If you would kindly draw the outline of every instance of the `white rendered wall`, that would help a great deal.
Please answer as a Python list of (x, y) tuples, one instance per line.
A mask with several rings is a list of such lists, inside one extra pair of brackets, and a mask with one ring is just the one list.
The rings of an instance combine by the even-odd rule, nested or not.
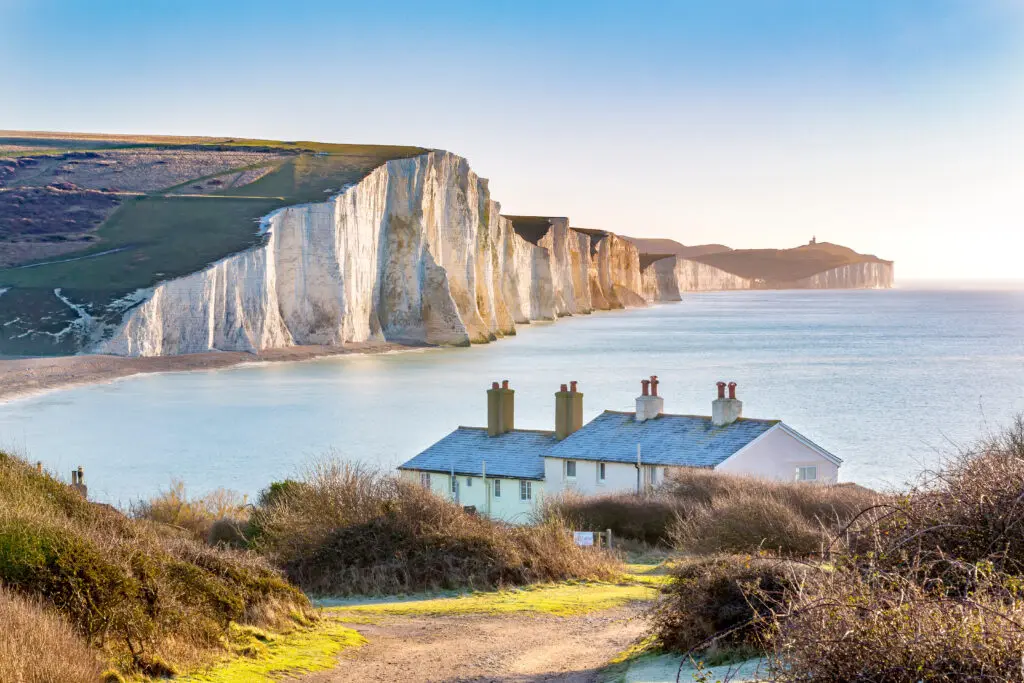
[(779, 427), (775, 427), (757, 441), (728, 459), (715, 468), (716, 471), (760, 477), (784, 481), (795, 481), (797, 468), (801, 466), (817, 466), (818, 483), (836, 483), (838, 476), (838, 466)]
[[(565, 460), (557, 458), (545, 458), (545, 490), (550, 496), (569, 491), (584, 495), (599, 495), (608, 493), (637, 492), (637, 470), (633, 463), (605, 462), (605, 481), (598, 481), (598, 462), (589, 460), (576, 460), (576, 477), (571, 479), (565, 476)], [(659, 484), (664, 480), (666, 468), (658, 466), (654, 483)]]
[[(535, 508), (543, 496), (545, 487), (544, 482), (532, 480), (532, 499), (525, 501), (520, 500), (520, 479), (500, 478), (500, 496), (493, 496), (495, 477), (488, 477), (486, 489), (482, 477), (468, 477), (464, 475), (456, 475), (459, 490), (458, 503), (464, 506), (475, 506), (479, 514), (483, 515), (488, 513), (488, 497), (490, 502), (489, 517), (507, 522), (523, 524), (532, 522)], [(451, 490), (451, 478), (450, 474), (431, 472), (430, 477), (430, 490), (445, 499), (454, 500)], [(415, 483), (421, 483), (421, 471), (400, 470), (402, 477)], [(472, 484), (468, 485), (467, 480), (472, 480)]]

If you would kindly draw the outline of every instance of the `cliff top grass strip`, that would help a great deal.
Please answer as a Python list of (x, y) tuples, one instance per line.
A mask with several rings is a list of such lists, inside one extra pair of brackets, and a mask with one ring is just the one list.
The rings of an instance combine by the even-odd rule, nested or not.
[(195, 272), (224, 257), (258, 244), (258, 221), (268, 213), (285, 206), (325, 200), (330, 194), (358, 181), (389, 159), (424, 152), (418, 148), (354, 146), (342, 146), (350, 152), (325, 155), (303, 153), (280, 162), (276, 170), (245, 186), (213, 192), (208, 196), (150, 196), (127, 199), (96, 232), (98, 239), (93, 247), (75, 254), (79, 260), (50, 264), (32, 268), (0, 271), (0, 281), (5, 286), (20, 288), (62, 288), (71, 292), (103, 292), (123, 294), (165, 280)]

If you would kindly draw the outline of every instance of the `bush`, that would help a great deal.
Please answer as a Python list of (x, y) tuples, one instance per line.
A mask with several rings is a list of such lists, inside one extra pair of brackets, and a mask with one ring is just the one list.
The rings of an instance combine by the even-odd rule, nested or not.
[(681, 511), (681, 506), (670, 497), (662, 495), (641, 495), (625, 493), (596, 496), (565, 495), (545, 499), (541, 511), (542, 519), (562, 519), (574, 529), (600, 531), (612, 529), (613, 539), (627, 539), (652, 545), (666, 545), (670, 542), (668, 531), (673, 521)]
[(140, 501), (132, 506), (132, 516), (138, 519), (145, 519), (181, 529), (190, 532), (197, 540), (208, 541), (213, 525), (220, 519), (242, 519), (248, 515), (246, 497), (228, 489), (220, 488), (197, 498), (189, 498), (183, 481), (173, 480), (168, 490), (147, 501)]
[(291, 612), (302, 613), (310, 608), (307, 599), (260, 559), (250, 554), (208, 547), (185, 532), (145, 520), (131, 520), (109, 506), (89, 503), (71, 488), (11, 456), (0, 454), (0, 582), (24, 595), (36, 596), (67, 620), (88, 644), (104, 651), (119, 668), (155, 675), (168, 672), (181, 665), (190, 665), (222, 651), (224, 635), (232, 622), (285, 625)]
[(780, 482), (724, 474), (703, 470), (685, 470), (674, 474), (666, 486), (666, 493), (676, 500), (680, 511), (668, 532), (673, 544), (677, 549), (692, 553), (756, 553), (764, 549), (788, 555), (811, 556), (827, 547), (853, 518), (882, 499), (877, 493), (852, 485), (825, 485)]
[(15, 683), (96, 683), (104, 672), (96, 654), (74, 630), (70, 625), (57, 615), (44, 609), (38, 601), (27, 599), (0, 587), (0, 681)]
[(785, 610), (794, 589), (810, 570), (809, 566), (770, 558), (743, 556), (716, 556), (681, 561), (672, 568), (670, 582), (664, 587), (662, 596), (652, 611), (652, 627), (657, 644), (666, 650), (685, 653), (703, 649), (733, 650), (762, 652), (767, 649), (775, 613)]
[(782, 682), (821, 683), (836, 681), (877, 681), (887, 683), (916, 683), (920, 681), (1020, 681), (1024, 676), (1021, 654), (1024, 650), (1024, 604), (997, 585), (975, 593), (969, 598), (951, 598), (929, 591), (913, 581), (896, 576), (866, 578), (857, 572), (846, 570), (828, 575), (804, 588), (791, 613), (778, 620), (777, 657), (774, 680)]
[(315, 594), (390, 594), (432, 589), (485, 588), (573, 578), (612, 578), (619, 564), (605, 552), (575, 547), (566, 527), (554, 520), (536, 527), (512, 527), (464, 512), (461, 507), (395, 475), (383, 474), (336, 462), (323, 462), (314, 466), (302, 484), (279, 488), (269, 503), (255, 508), (251, 527), (259, 531), (253, 543), (308, 592)]
[(1021, 681), (1024, 677), (1021, 654), (1024, 650), (1024, 528), (1024, 422), (1019, 417), (1009, 429), (948, 460), (940, 471), (929, 474), (905, 495), (862, 515), (851, 532), (850, 554), (835, 558), (836, 569), (803, 587), (790, 601), (792, 609), (776, 616), (778, 680), (807, 683), (838, 680), (866, 680), (898, 683), (922, 681)]
[(859, 528), (858, 550), (873, 553), (879, 563), (889, 567), (906, 565), (910, 557), (931, 581), (942, 581), (947, 589), (970, 590), (979, 564), (1009, 575), (1024, 576), (1024, 427), (1024, 418), (1018, 417), (1008, 429), (949, 459), (940, 471), (926, 474), (922, 483), (886, 509), (877, 522), (873, 518)]
[(747, 553), (769, 550), (785, 554), (808, 556), (821, 551), (829, 541), (828, 531), (815, 521), (809, 520), (792, 506), (768, 493), (736, 493), (717, 498), (711, 503), (691, 510), (685, 518), (681, 517), (670, 531), (675, 546), (688, 552), (700, 554), (729, 553)]

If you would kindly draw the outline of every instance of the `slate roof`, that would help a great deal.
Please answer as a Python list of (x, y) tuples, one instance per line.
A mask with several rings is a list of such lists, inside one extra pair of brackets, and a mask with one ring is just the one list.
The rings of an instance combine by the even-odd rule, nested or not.
[(777, 425), (780, 421), (741, 418), (726, 427), (715, 427), (709, 417), (662, 414), (645, 422), (636, 422), (634, 413), (606, 411), (562, 441), (554, 443), (544, 454), (548, 457), (570, 459), (636, 463), (638, 443), (641, 447), (641, 456), (643, 464), (656, 465), (700, 467), (714, 467), (763, 434)]
[(487, 476), (539, 480), (544, 480), (544, 467), (543, 456), (554, 442), (553, 432), (529, 430), (514, 430), (495, 437), (489, 437), (485, 428), (460, 427), (399, 467), (401, 469), (448, 473), (453, 467), (457, 475), (482, 476), (482, 461), (486, 461)]

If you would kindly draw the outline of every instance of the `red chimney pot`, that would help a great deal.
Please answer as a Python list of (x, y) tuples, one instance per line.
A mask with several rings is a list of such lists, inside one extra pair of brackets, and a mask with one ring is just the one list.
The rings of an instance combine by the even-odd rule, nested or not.
[(725, 395), (726, 383), (722, 381), (717, 382), (718, 396), (719, 399), (724, 399)]
[(656, 375), (652, 375), (650, 379), (651, 385), (651, 390), (652, 396), (658, 396), (658, 391), (657, 386), (658, 388), (659, 381)]
[(567, 385), (565, 384), (561, 384), (560, 387), (560, 391), (563, 392), (563, 393), (568, 391)]
[(729, 390), (729, 399), (736, 399), (736, 394), (737, 382), (730, 382), (728, 386)]
[(495, 382), (492, 382), (492, 389), (497, 389), (499, 388), (499, 384), (497, 381), (493, 381)]
[(648, 396), (649, 394), (650, 380), (645, 379), (641, 381), (642, 387), (642, 396)]
[(571, 381), (570, 384), (570, 391), (573, 393), (577, 393), (577, 391), (578, 381)]
[(503, 380), (502, 383), (501, 388), (504, 389), (509, 389), (509, 380)]

